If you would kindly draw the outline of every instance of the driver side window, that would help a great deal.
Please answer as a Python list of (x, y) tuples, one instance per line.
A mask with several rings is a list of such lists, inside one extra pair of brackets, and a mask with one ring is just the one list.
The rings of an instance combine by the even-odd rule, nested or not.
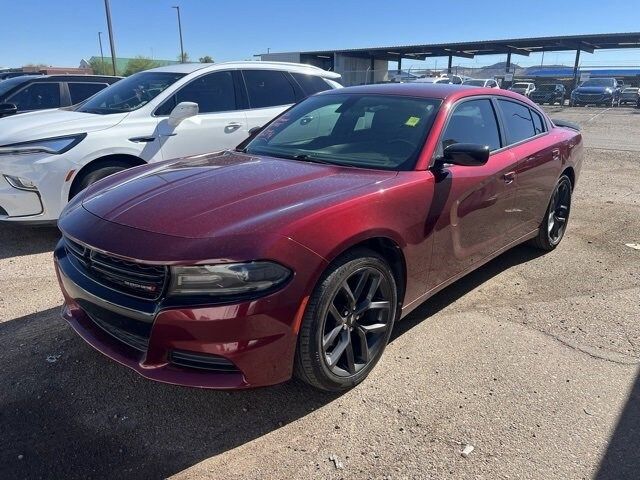
[(452, 113), (442, 137), (442, 150), (451, 144), (460, 143), (467, 143), (484, 145), (488, 145), (491, 151), (501, 148), (500, 137), (496, 115), (490, 99), (481, 99), (466, 101), (458, 105)]
[(197, 78), (183, 87), (162, 104), (156, 111), (155, 114), (160, 116), (165, 115), (169, 115), (176, 105), (182, 102), (194, 102), (198, 104), (200, 114), (205, 113), (209, 113), (231, 111), (237, 109), (235, 96), (235, 90), (232, 72), (228, 71), (222, 71), (209, 74)]

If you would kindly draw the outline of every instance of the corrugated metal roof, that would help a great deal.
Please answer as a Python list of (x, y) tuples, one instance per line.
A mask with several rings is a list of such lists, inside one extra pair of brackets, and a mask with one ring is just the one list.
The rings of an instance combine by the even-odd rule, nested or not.
[(346, 54), (365, 54), (379, 58), (392, 59), (401, 57), (408, 58), (416, 58), (453, 55), (457, 56), (490, 55), (511, 52), (515, 54), (526, 54), (545, 51), (567, 51), (579, 49), (589, 51), (600, 49), (625, 48), (640, 48), (640, 32), (594, 34), (542, 37), (534, 37), (510, 39), (484, 40), (477, 41), (408, 45), (381, 46), (349, 49), (335, 49), (308, 51), (300, 52), (301, 55), (331, 55), (335, 53)]

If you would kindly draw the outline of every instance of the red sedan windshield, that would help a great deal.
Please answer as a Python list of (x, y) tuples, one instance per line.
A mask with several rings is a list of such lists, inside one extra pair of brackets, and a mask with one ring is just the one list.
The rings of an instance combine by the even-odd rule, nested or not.
[(413, 168), (432, 124), (441, 101), (436, 99), (383, 95), (328, 94), (309, 98), (279, 117), (246, 146), (247, 153), (323, 163), (389, 170), (409, 170)]

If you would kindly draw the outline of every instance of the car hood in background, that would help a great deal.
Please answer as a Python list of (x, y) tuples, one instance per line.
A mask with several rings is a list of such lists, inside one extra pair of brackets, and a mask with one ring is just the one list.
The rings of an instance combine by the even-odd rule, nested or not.
[(78, 112), (64, 109), (51, 109), (9, 116), (0, 119), (0, 145), (10, 144), (34, 140), (95, 131), (109, 128), (117, 124), (126, 117), (129, 113), (122, 113), (103, 115)]
[(599, 94), (606, 93), (605, 91), (607, 88), (613, 90), (613, 87), (577, 87), (574, 91), (575, 93), (590, 94)]
[(313, 214), (318, 210), (358, 195), (357, 190), (367, 185), (378, 184), (386, 179), (396, 176), (397, 172), (351, 168), (227, 152), (189, 158), (168, 164), (160, 168), (150, 166), (138, 170), (137, 174), (100, 189), (92, 190), (82, 201), (83, 207), (91, 213), (108, 221), (152, 232), (180, 237), (199, 238), (238, 234), (249, 234), (259, 231), (277, 232), (290, 223)]

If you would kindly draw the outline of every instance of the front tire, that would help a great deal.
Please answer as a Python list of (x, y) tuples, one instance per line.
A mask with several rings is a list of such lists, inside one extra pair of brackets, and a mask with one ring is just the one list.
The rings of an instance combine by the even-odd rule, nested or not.
[(385, 259), (375, 252), (367, 249), (358, 249), (347, 253), (334, 261), (321, 278), (310, 299), (301, 324), (294, 364), (294, 376), (320, 390), (329, 391), (342, 391), (353, 387), (365, 379), (381, 357), (390, 337), (396, 316), (397, 304), (397, 285), (392, 271)]
[(131, 165), (125, 162), (113, 160), (114, 161), (103, 162), (101, 161), (92, 166), (87, 170), (81, 173), (79, 177), (74, 182), (70, 192), (69, 199), (71, 199), (90, 185), (108, 176), (131, 167)]
[(543, 220), (539, 227), (538, 235), (530, 241), (530, 244), (535, 247), (549, 252), (558, 246), (564, 235), (568, 223), (571, 205), (572, 187), (571, 181), (567, 175), (562, 175), (556, 184)]

